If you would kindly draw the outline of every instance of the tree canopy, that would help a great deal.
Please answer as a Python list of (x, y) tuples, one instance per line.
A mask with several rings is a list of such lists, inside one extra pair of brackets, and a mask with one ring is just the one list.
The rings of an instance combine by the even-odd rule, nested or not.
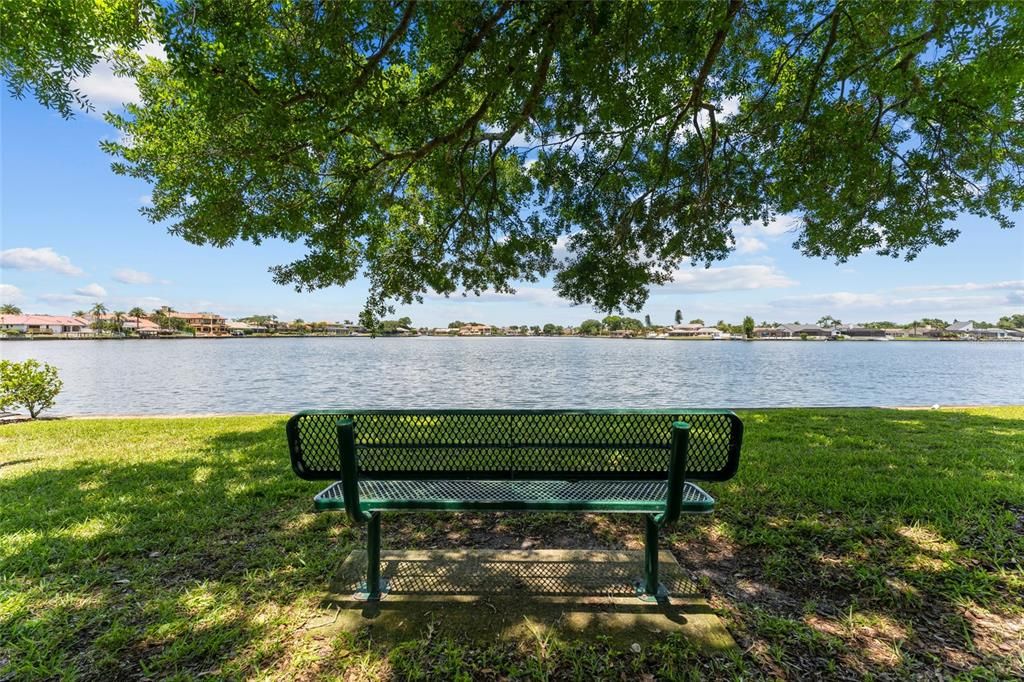
[[(664, 283), (685, 263), (710, 265), (732, 251), (735, 226), (795, 214), (794, 246), (809, 256), (844, 260), (866, 251), (906, 258), (958, 236), (947, 221), (965, 212), (1012, 225), (1007, 213), (1024, 207), (1024, 3), (723, 0), (708, 3), (440, 2), (269, 3), (132, 0), (42, 3), (13, 0), (0, 5), (2, 75), (16, 97), (28, 93), (67, 116), (86, 101), (73, 83), (105, 56), (137, 80), (142, 101), (108, 117), (122, 137), (103, 146), (115, 157), (114, 171), (151, 182), (153, 204), (143, 212), (189, 242), (219, 246), (277, 238), (305, 244), (304, 256), (271, 269), (276, 281), (304, 290), (346, 284), (363, 272), (371, 286), (367, 314), (379, 317), (393, 303), (420, 300), (425, 293), (513, 291), (516, 283), (552, 274), (559, 295), (604, 311), (642, 308), (651, 286)], [(161, 44), (167, 59), (139, 57), (141, 45)]]

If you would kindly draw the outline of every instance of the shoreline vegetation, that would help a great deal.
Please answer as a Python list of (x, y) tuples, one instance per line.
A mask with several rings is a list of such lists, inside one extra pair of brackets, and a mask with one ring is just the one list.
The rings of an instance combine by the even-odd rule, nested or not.
[[(664, 533), (663, 541), (738, 642), (738, 651), (714, 654), (674, 635), (637, 646), (590, 635), (523, 636), (483, 640), (440, 616), (402, 636), (373, 631), (346, 632), (336, 627), (330, 583), (340, 563), (365, 540), (343, 515), (313, 514), (310, 497), (321, 487), (291, 475), (283, 433), (285, 416), (142, 419), (51, 419), (0, 426), (0, 665), (0, 679), (291, 678), (310, 676), (355, 679), (676, 679), (692, 677), (746, 679), (1011, 679), (1024, 674), (1021, 638), (1024, 627), (1024, 406), (927, 410), (853, 409), (738, 410), (747, 428), (738, 476), (708, 487), (719, 502), (714, 515), (689, 519)], [(640, 549), (644, 530), (636, 515), (470, 514), (395, 515), (385, 524), (384, 546), (389, 549)]]
[(6, 305), (0, 308), (0, 339), (108, 339), (320, 337), (407, 337), (430, 336), (485, 337), (553, 337), (628, 338), (650, 340), (971, 340), (1024, 341), (1024, 314), (1003, 315), (996, 323), (925, 318), (904, 324), (887, 321), (846, 324), (828, 314), (812, 324), (798, 322), (784, 323), (762, 321), (759, 325), (748, 315), (737, 325), (720, 320), (713, 325), (698, 317), (684, 324), (682, 311), (676, 310), (674, 324), (654, 324), (648, 314), (643, 320), (610, 314), (601, 319), (587, 319), (573, 327), (549, 323), (542, 325), (496, 325), (456, 320), (443, 327), (415, 326), (409, 317), (378, 321), (369, 326), (348, 320), (340, 322), (310, 322), (300, 319), (286, 322), (273, 315), (256, 315), (230, 320), (211, 312), (180, 312), (166, 306), (148, 313), (141, 309), (109, 312), (104, 304), (98, 302), (88, 311), (74, 311), (71, 316), (25, 315), (16, 306)]
[[(303, 338), (318, 339), (325, 338), (348, 339), (360, 339), (454, 338), (458, 335), (411, 334), (407, 335), (375, 335), (367, 333), (345, 334), (325, 334), (306, 333), (302, 334), (252, 334), (241, 336), (224, 336), (184, 335), (153, 337), (94, 335), (40, 335), (0, 336), (0, 340), (13, 342), (46, 341), (176, 341), (250, 338), (257, 339), (299, 339)], [(1011, 343), (1024, 341), (1024, 339), (989, 339), (953, 337), (935, 338), (905, 336), (880, 338), (799, 338), (750, 338), (718, 339), (711, 337), (662, 337), (591, 335), (568, 335), (511, 336), (497, 335), (479, 336), (470, 338), (560, 338), (647, 341), (685, 341), (689, 342), (724, 341), (762, 342), (767, 341), (844, 341), (863, 342), (876, 341), (935, 342), (960, 342)]]

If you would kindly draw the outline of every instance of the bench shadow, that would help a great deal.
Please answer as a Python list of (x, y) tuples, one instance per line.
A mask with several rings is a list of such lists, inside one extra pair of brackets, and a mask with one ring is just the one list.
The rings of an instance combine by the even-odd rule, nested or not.
[(363, 588), (366, 551), (354, 549), (334, 575), (328, 592), (319, 606), (327, 613), (335, 614), (337, 627), (348, 632), (367, 633), (377, 641), (394, 644), (431, 631), (463, 641), (524, 641), (556, 633), (564, 639), (602, 639), (626, 646), (659, 639), (671, 633), (679, 633), (698, 649), (723, 652), (735, 646), (723, 624), (668, 552), (662, 552), (662, 582), (671, 594), (659, 602), (647, 602), (637, 598), (635, 585), (642, 563), (642, 552), (575, 550), (505, 551), (483, 550), (394, 550), (382, 552), (382, 573), (388, 588), (382, 601), (361, 601), (352, 594)]

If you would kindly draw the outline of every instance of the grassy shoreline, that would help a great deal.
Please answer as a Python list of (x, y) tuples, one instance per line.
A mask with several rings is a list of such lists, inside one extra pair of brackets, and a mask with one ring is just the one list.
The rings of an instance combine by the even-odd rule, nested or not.
[[(540, 657), (537, 640), (479, 646), (439, 628), (393, 649), (361, 636), (320, 638), (304, 625), (317, 615), (331, 573), (349, 550), (362, 545), (361, 532), (339, 516), (311, 514), (310, 496), (319, 486), (297, 479), (289, 469), (280, 415), (189, 418), (60, 419), (0, 426), (0, 679), (193, 677), (293, 679), (317, 675), (353, 678), (570, 678), (619, 679), (687, 677), (950, 677), (1000, 679), (1024, 673), (1024, 406), (932, 410), (856, 409), (745, 410), (746, 440), (738, 477), (708, 488), (721, 500), (715, 515), (681, 524), (664, 535), (664, 544), (697, 580), (743, 649), (742, 656), (710, 657), (675, 639), (637, 654), (599, 641), (547, 641)], [(408, 548), (518, 548), (526, 538), (537, 547), (640, 548), (642, 525), (636, 516), (540, 514), (393, 515), (385, 524), (385, 546)]]

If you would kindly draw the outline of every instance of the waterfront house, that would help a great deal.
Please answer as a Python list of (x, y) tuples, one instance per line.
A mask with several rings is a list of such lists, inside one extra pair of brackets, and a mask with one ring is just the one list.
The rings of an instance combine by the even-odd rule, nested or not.
[(711, 327), (705, 326), (700, 329), (697, 336), (704, 338), (709, 338), (717, 340), (727, 340), (732, 338), (732, 335), (716, 327)]
[(493, 327), (485, 324), (466, 324), (461, 327), (458, 332), (458, 336), (476, 336), (491, 335), (493, 332)]
[[(173, 333), (173, 330), (162, 329), (158, 324), (145, 317), (136, 318), (131, 316), (122, 315), (120, 322), (121, 328), (126, 331), (135, 331), (140, 337), (153, 337), (163, 334), (168, 334)], [(99, 320), (106, 322), (115, 322), (116, 316), (111, 313), (98, 315), (88, 315), (84, 318), (91, 325), (94, 321)]]
[(755, 327), (753, 333), (754, 338), (767, 339), (788, 338), (788, 333), (779, 327)]
[(183, 320), (187, 325), (195, 330), (196, 336), (223, 336), (229, 333), (225, 323), (225, 318), (219, 315), (207, 312), (185, 312), (173, 311), (165, 307), (160, 311), (169, 318)]
[(234, 320), (227, 320), (223, 323), (226, 329), (232, 336), (243, 336), (258, 333), (266, 333), (267, 327), (260, 325), (251, 324), (246, 322)]
[(973, 320), (963, 321), (954, 320), (953, 324), (947, 326), (945, 330), (948, 334), (960, 337), (966, 337), (971, 335), (975, 330)]
[(977, 328), (972, 331), (973, 335), (977, 338), (985, 340), (1020, 340), (1024, 339), (1024, 333), (1016, 330), (995, 327), (991, 328)]
[(668, 335), (672, 337), (695, 337), (700, 336), (704, 325), (695, 323), (691, 323), (687, 324), (676, 324), (669, 327), (667, 331)]
[(0, 318), (0, 330), (21, 332), (27, 334), (79, 334), (86, 330), (89, 324), (88, 320), (78, 317), (48, 315), (2, 314)]
[(832, 330), (823, 328), (816, 325), (788, 324), (782, 324), (776, 329), (780, 333), (779, 338), (827, 338), (832, 336)]
[(839, 328), (839, 334), (846, 337), (853, 338), (876, 339), (883, 339), (887, 337), (886, 330), (873, 328), (854, 326), (848, 326)]

